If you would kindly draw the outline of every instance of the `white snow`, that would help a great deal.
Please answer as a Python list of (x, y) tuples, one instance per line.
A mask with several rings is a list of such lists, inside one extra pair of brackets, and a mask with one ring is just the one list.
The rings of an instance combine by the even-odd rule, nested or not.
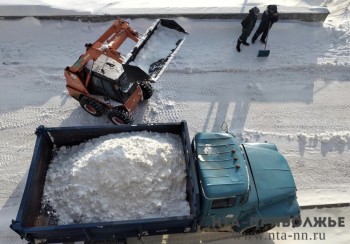
[[(186, 34), (170, 28), (164, 26), (159, 23), (157, 27), (153, 26), (156, 30), (151, 36), (135, 58), (130, 64), (136, 66), (140, 67), (144, 72), (148, 73), (153, 64), (159, 61), (166, 59), (166, 62), (162, 61), (162, 66), (168, 64), (172, 59), (176, 53), (176, 49), (180, 48), (179, 41), (184, 41)], [(163, 72), (156, 72), (157, 73), (151, 76), (155, 82)], [(140, 45), (147, 37), (146, 33), (141, 39), (137, 45)], [(147, 33), (151, 30), (147, 30), (146, 32)], [(131, 52), (126, 58), (131, 55)]]
[[(240, 20), (222, 19), (191, 19), (179, 17), (175, 19), (189, 34), (181, 48), (159, 80), (153, 85), (155, 90), (152, 98), (139, 106), (134, 115), (135, 123), (187, 121), (191, 138), (199, 131), (220, 131), (223, 120), (228, 123), (230, 131), (234, 133), (243, 141), (273, 141), (288, 161), (293, 173), (298, 190), (297, 194), (300, 205), (324, 203), (350, 202), (350, 101), (349, 97), (350, 85), (350, 45), (349, 2), (344, 0), (325, 1), (321, 0), (308, 0), (300, 1), (291, 0), (287, 1), (274, 1), (282, 11), (301, 9), (313, 10), (326, 4), (331, 13), (324, 23), (311, 23), (299, 21), (281, 20), (274, 25), (270, 32), (267, 48), (272, 51), (267, 59), (257, 59), (256, 54), (265, 47), (258, 42), (248, 47), (243, 46), (240, 54), (233, 49), (241, 31)], [(20, 203), (36, 137), (33, 133), (38, 125), (42, 124), (48, 127), (86, 125), (112, 125), (106, 117), (96, 118), (87, 114), (67, 93), (63, 71), (66, 66), (72, 65), (85, 50), (84, 43), (94, 42), (113, 22), (91, 23), (74, 21), (42, 20), (28, 17), (15, 20), (0, 20), (0, 85), (0, 243), (14, 243), (20, 239), (8, 226), (15, 217)], [(38, 1), (16, 1), (1, 1), (0, 15), (16, 15), (24, 13), (41, 14), (51, 14), (53, 9), (56, 14), (66, 14), (71, 10), (96, 14), (111, 13), (122, 13), (162, 11), (212, 12), (225, 10), (246, 12), (253, 6), (258, 5), (262, 11), (269, 2), (258, 0), (253, 2), (241, 1), (178, 1), (174, 2), (164, 1), (56, 1)], [(328, 228), (324, 230), (330, 238), (321, 243), (348, 243), (350, 236), (343, 229)], [(154, 19), (128, 19), (130, 25), (139, 32), (144, 33), (153, 23)], [(333, 216), (350, 218), (348, 208), (324, 210)], [(302, 211), (303, 216), (315, 216), (318, 212)], [(128, 53), (132, 47), (128, 45), (121, 53)], [(288, 243), (276, 239), (273, 243)]]
[[(123, 72), (123, 68), (121, 64), (115, 60), (106, 56), (107, 55), (100, 55), (94, 63), (93, 61), (92, 70), (95, 72), (103, 75), (111, 79), (116, 80), (120, 77)], [(89, 67), (89, 62), (87, 66), (85, 67)]]
[(63, 146), (57, 152), (50, 165), (47, 173), (44, 191), (44, 205), (49, 204), (56, 211), (55, 216), (59, 218), (58, 224), (85, 223), (124, 220), (131, 220), (163, 217), (186, 216), (190, 214), (189, 204), (186, 200), (186, 167), (182, 143), (178, 136), (166, 133), (153, 133), (144, 131), (138, 132), (113, 134), (96, 138), (72, 147), (67, 148)]

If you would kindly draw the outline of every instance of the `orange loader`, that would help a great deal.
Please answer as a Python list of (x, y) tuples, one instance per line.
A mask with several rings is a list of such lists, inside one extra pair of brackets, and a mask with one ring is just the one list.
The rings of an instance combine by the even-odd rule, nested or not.
[[(85, 111), (94, 116), (99, 117), (106, 114), (113, 124), (133, 124), (133, 119), (132, 115), (139, 102), (149, 99), (153, 93), (152, 83), (156, 81), (167, 66), (185, 39), (186, 33), (182, 27), (173, 20), (163, 19), (157, 20), (142, 36), (128, 25), (130, 24), (122, 19), (117, 19), (107, 31), (103, 34), (93, 43), (85, 44), (86, 50), (74, 64), (65, 68), (64, 73), (67, 82), (66, 87), (71, 97), (77, 100)], [(124, 57), (118, 50), (128, 38), (137, 43), (131, 52)]]

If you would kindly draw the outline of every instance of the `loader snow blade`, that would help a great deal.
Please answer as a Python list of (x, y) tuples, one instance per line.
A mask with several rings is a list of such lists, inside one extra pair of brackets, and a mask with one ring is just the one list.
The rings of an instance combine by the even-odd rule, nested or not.
[(152, 78), (150, 76), (141, 69), (139, 67), (131, 65), (123, 64), (123, 66), (124, 72), (129, 82), (144, 81), (148, 81)]
[(133, 50), (129, 55), (125, 64), (128, 64), (139, 67), (150, 76), (153, 81), (156, 81), (171, 61), (174, 56), (181, 46), (185, 39), (187, 34), (183, 28), (178, 23), (173, 20), (163, 19), (159, 19), (151, 26), (137, 44)]

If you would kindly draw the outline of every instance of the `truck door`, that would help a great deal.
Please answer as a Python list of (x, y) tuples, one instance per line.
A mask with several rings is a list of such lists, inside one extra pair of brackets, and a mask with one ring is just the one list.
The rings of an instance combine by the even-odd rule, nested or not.
[(230, 225), (230, 226), (234, 225), (237, 219), (237, 214), (240, 214), (235, 211), (235, 207), (237, 203), (237, 197), (227, 197), (229, 198), (215, 199), (211, 201), (210, 209), (208, 210), (208, 214), (207, 216), (205, 225), (209, 227), (218, 228)]

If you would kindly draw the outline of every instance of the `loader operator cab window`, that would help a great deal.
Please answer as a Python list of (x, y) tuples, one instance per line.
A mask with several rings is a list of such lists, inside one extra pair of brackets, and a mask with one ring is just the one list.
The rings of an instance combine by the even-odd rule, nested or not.
[(117, 95), (114, 86), (108, 81), (104, 80), (97, 76), (93, 74), (89, 83), (88, 89), (91, 94), (104, 96), (105, 97), (117, 100), (117, 101), (120, 100)]
[(124, 93), (129, 93), (130, 90), (133, 86), (134, 84), (135, 83), (128, 80), (126, 75), (124, 72), (119, 79), (118, 82), (119, 80), (120, 86), (120, 90)]

